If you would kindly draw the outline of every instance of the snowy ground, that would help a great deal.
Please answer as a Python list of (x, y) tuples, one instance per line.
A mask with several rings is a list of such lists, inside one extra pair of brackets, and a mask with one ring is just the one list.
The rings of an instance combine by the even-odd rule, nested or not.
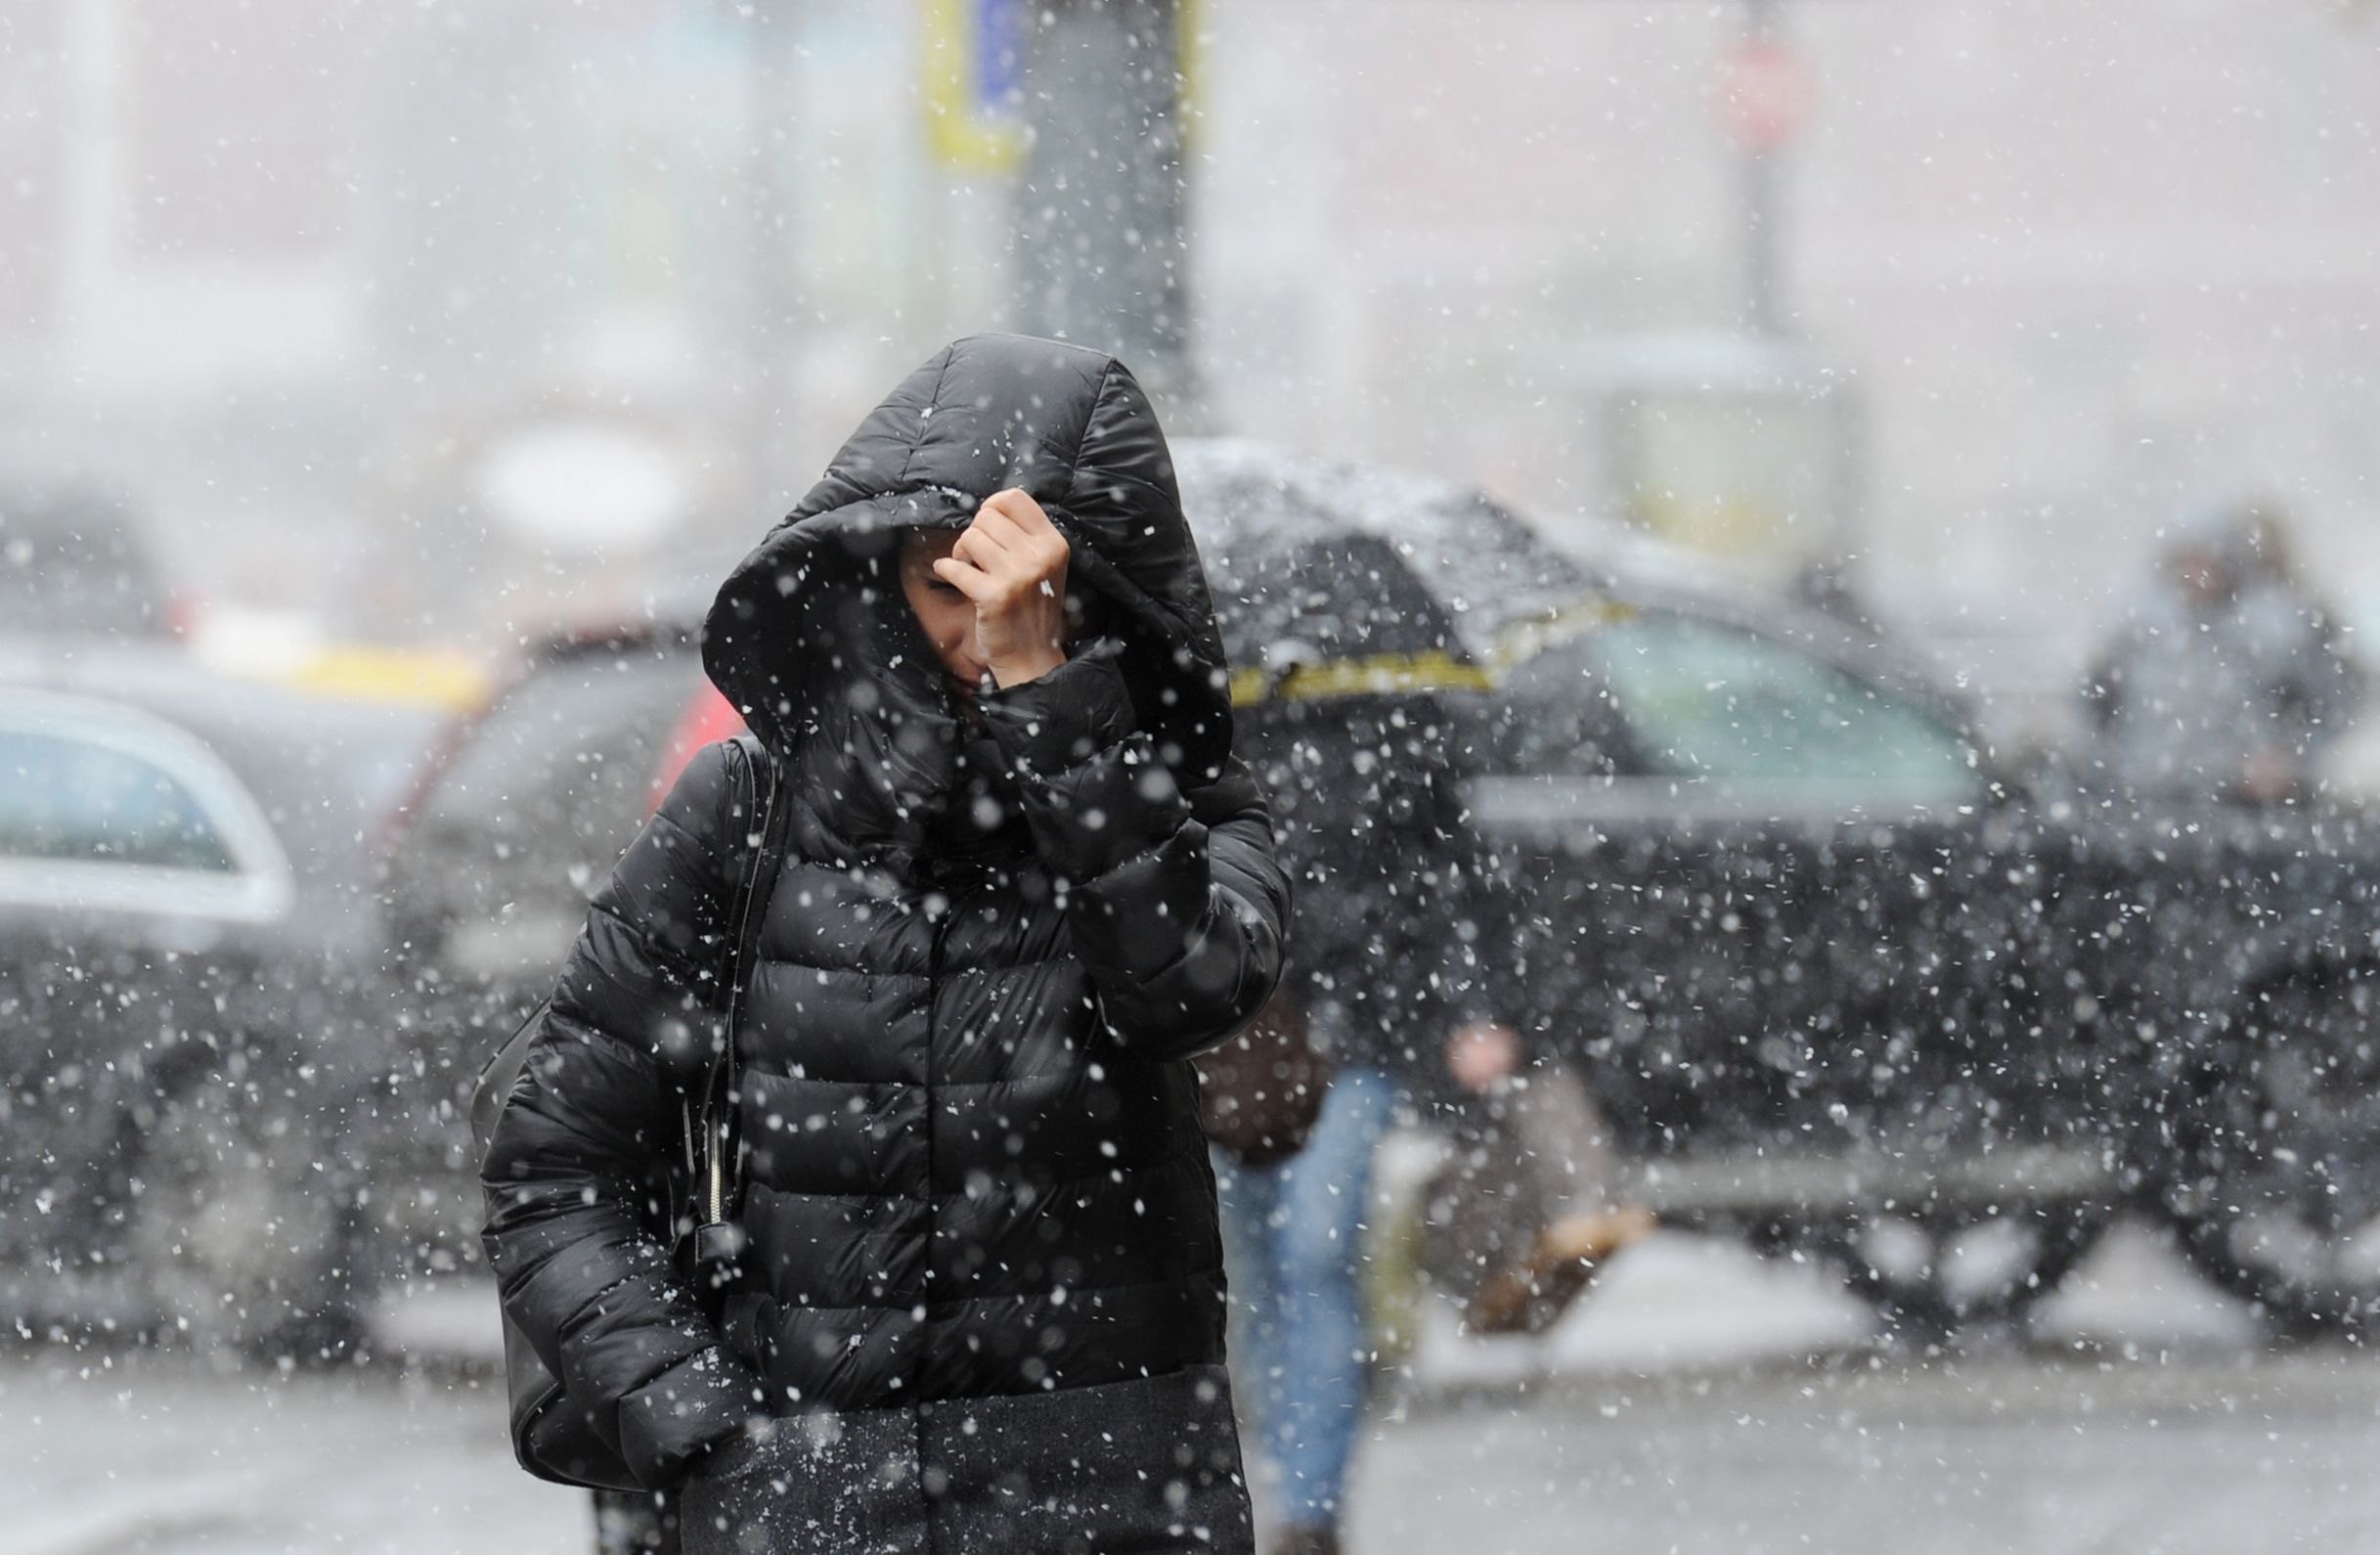
[(2282, 1551), (2359, 1553), (2379, 1548), (2380, 1363), (2335, 1353), (2306, 1353), (2251, 1362), (2203, 1352), (2155, 1361), (2011, 1354), (1919, 1366), (1873, 1357), (1716, 1377), (1691, 1374), (1554, 1385), (1526, 1400), (1487, 1396), (1386, 1424), (1358, 1467), (1354, 1551), (1461, 1551), (1465, 1555), (2255, 1555)]
[[(2016, 1552), (2369, 1551), (2380, 1537), (2380, 1360), (2341, 1348), (2268, 1353), (2241, 1310), (2210, 1293), (2147, 1234), (2124, 1230), (2053, 1304), (2032, 1346), (1995, 1345), (1963, 1356), (1912, 1356), (1873, 1346), (1862, 1311), (1813, 1276), (1691, 1237), (1663, 1237), (1628, 1255), (1594, 1298), (1544, 1343), (1479, 1347), (1432, 1334), (1358, 1459), (1353, 1550), (1501, 1553)], [(29, 1349), (0, 1355), (0, 1548), (24, 1555), (110, 1555), (113, 1552), (577, 1552), (591, 1547), (583, 1498), (521, 1477), (501, 1441), (501, 1391), (492, 1374), (446, 1361), (346, 1374), (218, 1372), (186, 1357)], [(475, 1300), (421, 1301), (389, 1314), (383, 1344), (421, 1351), (479, 1348), (487, 1336)]]

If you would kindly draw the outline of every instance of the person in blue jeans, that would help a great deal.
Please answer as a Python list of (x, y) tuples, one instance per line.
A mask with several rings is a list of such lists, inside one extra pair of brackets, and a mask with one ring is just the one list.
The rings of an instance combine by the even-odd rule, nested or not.
[(1359, 1284), (1359, 1255), (1374, 1151), (1393, 1121), (1400, 1087), (1388, 1070), (1360, 1065), (1336, 1074), (1305, 1148), (1280, 1164), (1249, 1167), (1215, 1151), (1231, 1298), (1240, 1327), (1233, 1341), (1240, 1388), (1256, 1421), (1256, 1449), (1273, 1470), (1283, 1532), (1273, 1548), (1282, 1554), (1335, 1551), (1344, 1482), (1369, 1391), (1369, 1349)]
[(1272, 1555), (1332, 1555), (1339, 1547), (1345, 1475), (1360, 1429), (1371, 1374), (1358, 1269), (1375, 1150), (1404, 1105), (1429, 1116), (1474, 1082), (1467, 1069), (1480, 1062), (1515, 1062), (1521, 1046), (1500, 1004), (1521, 982), (1514, 924), (1484, 850), (1463, 810), (1447, 752), (1432, 732), (1448, 727), (1416, 699), (1340, 698), (1254, 707), (1241, 726), (1241, 747), (1267, 791), (1279, 856), (1294, 879), (1293, 924), (1281, 996), (1298, 1003), (1311, 1044), (1335, 1072), (1303, 1149), (1282, 1162), (1254, 1167), (1214, 1151), (1234, 1319), (1237, 1385), (1274, 1482), (1279, 1529)]

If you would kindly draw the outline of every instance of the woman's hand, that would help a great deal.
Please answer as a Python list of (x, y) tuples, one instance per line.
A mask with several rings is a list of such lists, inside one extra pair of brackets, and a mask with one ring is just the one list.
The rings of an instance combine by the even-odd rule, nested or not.
[(997, 686), (1004, 688), (1036, 679), (1065, 662), (1066, 618), (1064, 605), (1070, 549), (1037, 502), (1022, 490), (1011, 488), (987, 497), (949, 555), (932, 562), (933, 574), (964, 595), (975, 605), (977, 645)]

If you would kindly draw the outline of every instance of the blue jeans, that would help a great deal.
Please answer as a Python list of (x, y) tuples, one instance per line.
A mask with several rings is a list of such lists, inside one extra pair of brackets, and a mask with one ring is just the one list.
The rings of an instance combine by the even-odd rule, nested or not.
[(1398, 1093), (1394, 1079), (1380, 1069), (1357, 1067), (1337, 1072), (1304, 1150), (1277, 1166), (1248, 1169), (1215, 1152), (1234, 1329), (1236, 1389), (1257, 1419), (1259, 1449), (1280, 1477), (1281, 1517), (1290, 1524), (1337, 1526), (1343, 1488), (1366, 1400), (1369, 1350), (1357, 1271), (1375, 1148), (1391, 1124)]

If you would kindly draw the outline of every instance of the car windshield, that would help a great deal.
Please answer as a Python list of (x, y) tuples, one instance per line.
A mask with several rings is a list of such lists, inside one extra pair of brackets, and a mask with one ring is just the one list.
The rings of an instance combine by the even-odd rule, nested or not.
[(1594, 635), (1592, 664), (1625, 730), (1625, 742), (1646, 774), (1796, 791), (1857, 804), (1954, 805), (1970, 800), (1979, 786), (1970, 749), (1958, 733), (1934, 715), (1808, 652), (1730, 625), (1670, 610), (1648, 608), (1621, 614)]

